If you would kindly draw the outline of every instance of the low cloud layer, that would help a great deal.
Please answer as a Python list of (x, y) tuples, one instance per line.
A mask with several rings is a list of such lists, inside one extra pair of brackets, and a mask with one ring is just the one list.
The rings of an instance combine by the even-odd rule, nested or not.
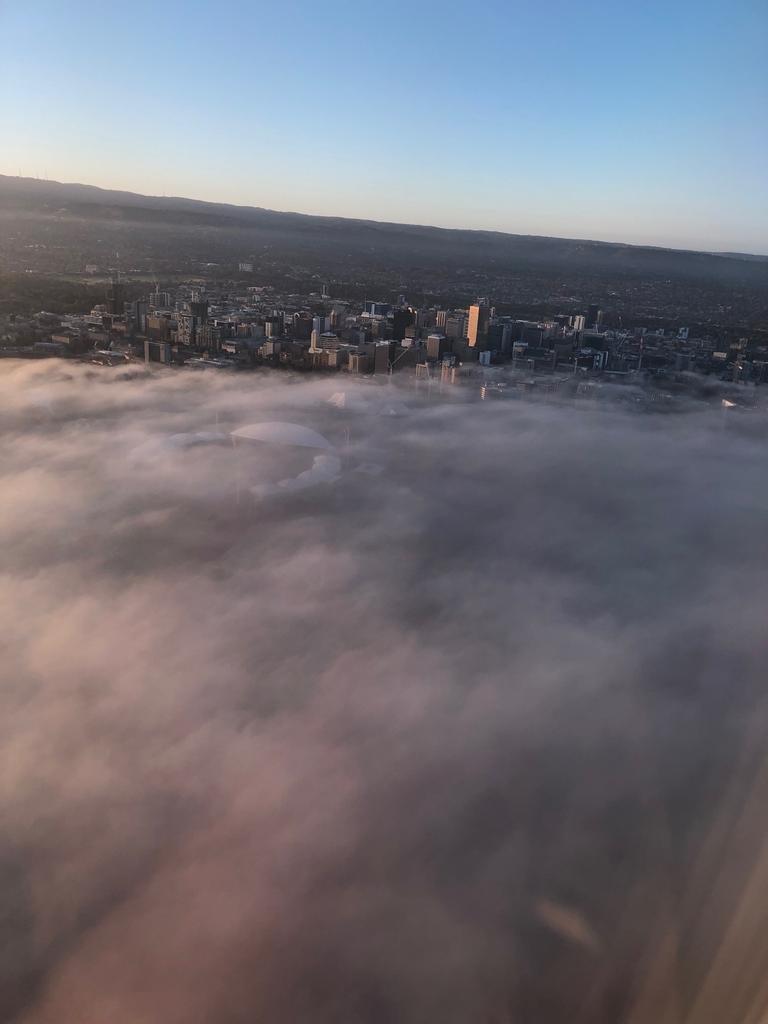
[[(302, 1023), (700, 1022), (755, 1019), (767, 957), (753, 911), (766, 895), (760, 851), (767, 634), (765, 419), (760, 411), (737, 416), (703, 405), (673, 416), (510, 400), (493, 403), (388, 386), (352, 385), (354, 402), (329, 401), (340, 385), (287, 376), (97, 370), (49, 361), (0, 365), (2, 687), (0, 691), (0, 871), (5, 908), (0, 923), (0, 1018), (32, 1024)], [(316, 454), (275, 446), (169, 442), (175, 435), (224, 434), (248, 424), (287, 421), (320, 432), (340, 453), (340, 478), (281, 494), (279, 483), (311, 468)]]

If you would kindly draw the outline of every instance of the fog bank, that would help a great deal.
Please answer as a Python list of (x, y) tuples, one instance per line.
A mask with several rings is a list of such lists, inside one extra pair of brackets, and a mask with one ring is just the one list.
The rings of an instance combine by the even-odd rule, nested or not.
[[(153, 373), (5, 361), (0, 366), (0, 521), (2, 636), (0, 703), (0, 867), (5, 910), (0, 919), (0, 1018), (32, 1024), (248, 1022), (602, 1022), (756, 1022), (764, 1006), (762, 920), (768, 866), (761, 855), (764, 781), (768, 483), (764, 413), (733, 418), (705, 405), (677, 415), (635, 415), (623, 408), (470, 401), (384, 385), (352, 384), (354, 402), (328, 402), (341, 385), (280, 374)], [(312, 468), (317, 451), (228, 440), (232, 430), (263, 423), (293, 423), (322, 434), (341, 470), (283, 487)]]

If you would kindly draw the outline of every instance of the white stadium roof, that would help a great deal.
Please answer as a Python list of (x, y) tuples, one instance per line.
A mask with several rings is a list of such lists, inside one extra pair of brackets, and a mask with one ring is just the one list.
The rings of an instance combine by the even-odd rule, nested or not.
[(231, 432), (231, 438), (258, 441), (270, 444), (280, 444), (328, 450), (333, 450), (334, 446), (327, 439), (317, 432), (309, 428), (296, 424), (274, 421), (270, 421), (248, 425)]

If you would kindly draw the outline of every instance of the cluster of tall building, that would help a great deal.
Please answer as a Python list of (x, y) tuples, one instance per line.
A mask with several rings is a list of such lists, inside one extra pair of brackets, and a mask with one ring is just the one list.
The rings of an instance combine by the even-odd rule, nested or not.
[(324, 299), (320, 303), (280, 302), (275, 296), (273, 304), (261, 289), (250, 289), (248, 295), (240, 296), (211, 292), (205, 295), (181, 288), (174, 297), (157, 289), (149, 298), (133, 303), (125, 317), (144, 338), (147, 359), (165, 361), (215, 360), (231, 358), (241, 362), (274, 362), (310, 369), (344, 369), (359, 373), (391, 371), (452, 354), (456, 359), (478, 359), (495, 336), (491, 331), (493, 310), (485, 299), (467, 309), (449, 310), (410, 307), (402, 296), (397, 305), (371, 300), (356, 306), (349, 302)]
[(0, 354), (91, 356), (98, 359), (142, 358), (147, 362), (219, 367), (273, 365), (311, 371), (345, 371), (351, 373), (391, 373), (409, 368), (429, 373), (429, 368), (506, 363), (530, 373), (625, 373), (668, 369), (719, 374), (723, 379), (759, 382), (768, 380), (768, 351), (759, 343), (743, 337), (724, 344), (716, 338), (694, 336), (686, 326), (667, 331), (638, 327), (623, 329), (617, 315), (605, 316), (597, 303), (581, 310), (531, 321), (499, 312), (488, 298), (480, 297), (464, 308), (410, 305), (402, 295), (394, 304), (371, 299), (360, 303), (331, 299), (325, 286), (321, 295), (280, 295), (273, 289), (234, 284), (203, 289), (198, 284), (156, 289), (143, 297), (127, 303), (120, 276), (113, 272), (105, 301), (85, 314), (58, 317), (42, 313), (27, 323), (9, 322), (0, 336)]

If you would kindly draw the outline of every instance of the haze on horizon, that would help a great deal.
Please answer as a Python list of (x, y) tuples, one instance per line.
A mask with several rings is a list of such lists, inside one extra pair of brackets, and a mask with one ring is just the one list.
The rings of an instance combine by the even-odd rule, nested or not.
[(554, 0), (543, 4), (490, 2), (484, 5), (393, 2), (384, 9), (332, 0), (319, 8), (306, 0), (283, 4), (170, 0), (159, 7), (140, 0), (129, 9), (82, 0), (59, 6), (48, 0), (33, 6), (12, 0), (0, 8), (0, 28), (9, 45), (0, 73), (0, 171), (157, 195), (163, 194), (316, 214), (717, 251), (768, 253), (768, 134), (765, 128), (768, 76), (763, 56), (768, 30), (768, 8), (757, 0), (663, 5), (657, 0), (632, 8), (597, 0), (577, 6)]

